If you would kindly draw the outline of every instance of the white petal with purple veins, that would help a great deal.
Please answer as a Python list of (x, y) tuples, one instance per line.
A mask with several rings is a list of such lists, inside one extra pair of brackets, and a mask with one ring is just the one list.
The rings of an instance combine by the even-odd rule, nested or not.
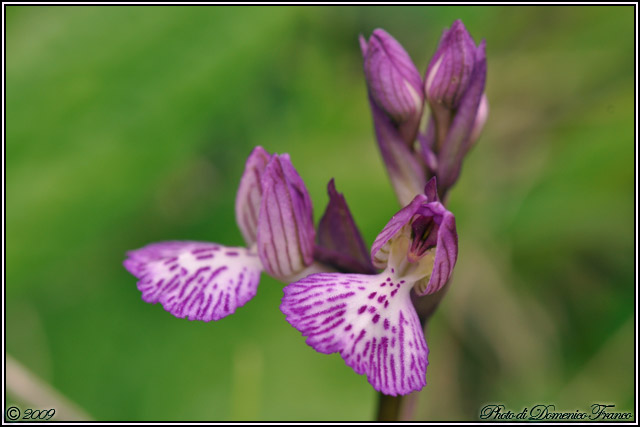
[(214, 243), (183, 241), (171, 241), (151, 244), (128, 253), (128, 259), (123, 262), (128, 271), (138, 278), (138, 288), (142, 293), (143, 300), (150, 303), (160, 302), (164, 308), (178, 318), (207, 321), (218, 320), (230, 314), (255, 296), (262, 267), (258, 256), (245, 248), (225, 247)]
[(423, 388), (426, 383), (425, 377), (428, 360), (428, 350), (419, 320), (410, 299), (410, 291), (413, 283), (407, 283), (386, 271), (378, 275), (327, 273), (314, 274), (285, 287), (281, 308), (289, 323), (308, 337), (306, 342), (318, 352), (327, 353), (339, 352), (347, 364), (360, 374), (365, 374), (375, 389), (389, 395), (406, 394)]

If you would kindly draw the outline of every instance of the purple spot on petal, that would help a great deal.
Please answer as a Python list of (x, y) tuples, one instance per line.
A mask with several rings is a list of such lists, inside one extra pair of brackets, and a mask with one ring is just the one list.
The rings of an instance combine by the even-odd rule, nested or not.
[(366, 310), (367, 306), (365, 305), (363, 306), (361, 306), (358, 311), (358, 314), (361, 314)]
[(381, 315), (377, 314), (373, 317), (372, 321), (374, 324), (378, 322), (380, 318), (380, 316)]
[(368, 297), (368, 299), (372, 299), (376, 296), (376, 292), (371, 293)]
[(234, 257), (239, 255), (238, 252), (230, 251), (229, 251), (225, 253), (225, 255), (230, 257)]
[(368, 313), (374, 313), (376, 310), (377, 309), (373, 306), (371, 306), (368, 311), (370, 312)]
[(388, 330), (390, 325), (389, 321), (386, 317), (383, 323), (383, 326), (385, 330)]

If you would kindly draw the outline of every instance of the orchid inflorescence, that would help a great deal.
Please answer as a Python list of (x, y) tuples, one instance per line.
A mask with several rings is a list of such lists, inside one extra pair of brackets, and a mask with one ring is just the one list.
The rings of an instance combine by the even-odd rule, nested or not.
[(444, 206), (450, 189), (459, 176), (462, 160), (478, 137), (489, 112), (484, 90), (486, 74), (485, 44), (476, 45), (460, 20), (444, 32), (423, 80), (405, 49), (384, 30), (376, 29), (368, 41), (360, 37), (369, 99), (378, 145), (396, 195), (402, 206), (377, 236), (369, 254), (344, 197), (336, 191), (333, 179), (328, 184), (329, 202), (317, 227), (313, 226), (312, 203), (304, 183), (287, 154), (272, 154), (257, 146), (248, 157), (236, 197), (236, 220), (247, 247), (227, 247), (216, 243), (184, 241), (154, 243), (128, 253), (124, 266), (137, 278), (143, 301), (160, 304), (175, 317), (206, 321), (224, 319), (255, 296), (262, 271), (286, 284), (280, 308), (289, 323), (307, 337), (306, 343), (320, 353), (337, 353), (359, 374), (364, 374), (376, 390), (388, 395), (403, 395), (424, 388), (429, 351), (423, 333), (426, 316), (414, 300), (441, 291), (450, 278), (458, 255), (458, 239), (454, 215)]

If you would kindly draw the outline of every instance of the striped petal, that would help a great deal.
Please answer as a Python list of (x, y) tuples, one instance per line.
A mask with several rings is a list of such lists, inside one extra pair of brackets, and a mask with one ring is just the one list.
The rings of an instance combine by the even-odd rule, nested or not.
[(457, 108), (462, 97), (467, 89), (475, 61), (475, 44), (472, 38), (460, 20), (456, 20), (449, 30), (445, 30), (437, 50), (432, 59), (425, 76), (425, 93), (432, 106), (440, 104), (451, 110)]
[(128, 253), (128, 258), (124, 262), (125, 268), (139, 279), (137, 286), (142, 293), (142, 300), (153, 304), (160, 302), (165, 309), (178, 318), (207, 321), (218, 320), (235, 312), (236, 308), (240, 307), (255, 296), (262, 267), (258, 256), (245, 248), (231, 248), (212, 243), (185, 241), (171, 241), (151, 244)]
[(387, 271), (378, 275), (327, 273), (314, 274), (285, 287), (281, 308), (289, 323), (307, 337), (307, 344), (319, 352), (328, 354), (338, 352), (349, 366), (359, 374), (366, 374), (368, 380), (377, 391), (390, 395), (406, 394), (423, 388), (426, 383), (425, 375), (428, 362), (428, 350), (420, 323), (410, 299), (410, 293), (413, 283), (407, 283)]
[(291, 163), (288, 153), (273, 156), (264, 170), (262, 178), (262, 187), (263, 195), (259, 212), (257, 234), (257, 243), (258, 253), (266, 271), (271, 275), (281, 280), (285, 281), (301, 271), (313, 262), (313, 251), (315, 239), (315, 229), (313, 225), (313, 211), (311, 201), (304, 183)]
[(364, 69), (369, 92), (376, 104), (386, 113), (393, 118), (394, 122), (400, 126), (400, 132), (407, 145), (412, 144), (417, 133), (424, 102), (424, 95), (422, 81), (419, 73), (408, 54), (401, 44), (385, 31), (381, 29), (376, 29), (363, 49), (364, 55)]
[(261, 147), (257, 145), (248, 157), (243, 175), (241, 179), (237, 193), (235, 207), (236, 221), (248, 246), (252, 246), (256, 241), (258, 217), (262, 195), (261, 178), (270, 157), (269, 153)]

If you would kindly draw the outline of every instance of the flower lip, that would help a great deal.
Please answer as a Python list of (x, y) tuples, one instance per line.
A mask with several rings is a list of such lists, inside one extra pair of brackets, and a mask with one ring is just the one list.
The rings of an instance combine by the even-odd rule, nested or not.
[(404, 280), (399, 280), (385, 273), (373, 275), (338, 273), (322, 273), (311, 275), (286, 286), (283, 291), (284, 295), (280, 309), (285, 315), (287, 321), (307, 338), (306, 343), (320, 353), (328, 354), (337, 352), (356, 373), (366, 375), (369, 382), (376, 390), (388, 395), (403, 395), (423, 388), (426, 384), (426, 371), (428, 363), (428, 349), (419, 319), (411, 302), (410, 293), (411, 286)]

